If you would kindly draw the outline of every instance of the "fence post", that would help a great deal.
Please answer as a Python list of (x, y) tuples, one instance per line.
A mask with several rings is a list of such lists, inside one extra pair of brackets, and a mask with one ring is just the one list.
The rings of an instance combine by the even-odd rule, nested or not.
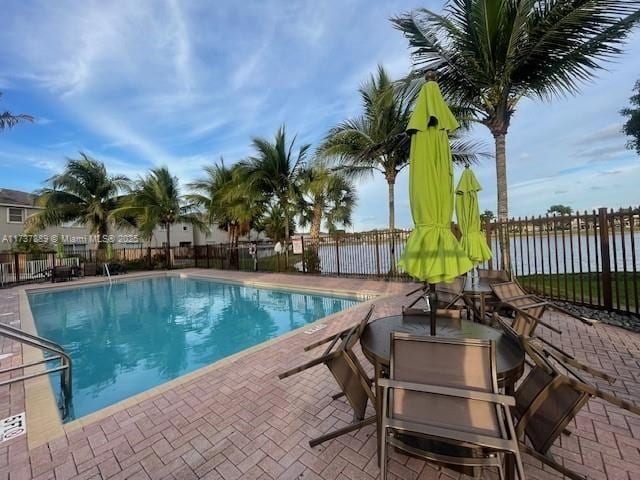
[(301, 242), (302, 262), (302, 267), (303, 273), (307, 273), (306, 261), (305, 250), (304, 236), (302, 235), (300, 236)]
[(206, 254), (207, 264), (207, 268), (210, 268), (211, 252), (211, 246), (212, 245), (208, 244), (206, 246)]
[(335, 238), (336, 248), (336, 271), (338, 277), (340, 274), (340, 264), (339, 245), (339, 236), (336, 232)]
[(598, 212), (599, 214), (599, 234), (601, 257), (602, 274), (601, 277), (602, 282), (603, 302), (605, 308), (609, 309), (613, 309), (612, 280), (611, 273), (610, 254), (608, 220), (607, 209), (605, 208), (599, 208)]
[(14, 278), (15, 276), (15, 281), (17, 284), (20, 280), (19, 258), (19, 253), (14, 253), (14, 269), (15, 273)]
[(380, 255), (379, 248), (379, 234), (378, 230), (376, 230), (375, 235), (375, 245), (376, 251), (375, 249), (376, 257), (376, 266), (377, 276), (380, 277), (381, 275)]
[[(487, 245), (488, 245), (491, 250), (492, 246), (492, 225), (491, 220), (488, 216), (485, 221), (485, 233)], [(493, 255), (488, 261), (488, 268), (489, 270), (493, 270)]]

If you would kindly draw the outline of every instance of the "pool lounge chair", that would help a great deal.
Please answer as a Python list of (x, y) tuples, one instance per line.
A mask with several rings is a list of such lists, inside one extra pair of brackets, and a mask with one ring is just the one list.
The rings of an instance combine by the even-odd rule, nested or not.
[(498, 393), (495, 350), (495, 342), (479, 340), (421, 336), (394, 332), (391, 339), (390, 379), (378, 379), (378, 384), (383, 387), (381, 472), (383, 480), (387, 478), (387, 450), (390, 446), (426, 460), (460, 469), (495, 468), (503, 476), (502, 456), (511, 455), (520, 479), (524, 479), (524, 472), (509, 408), (516, 404), (513, 398)]
[[(371, 306), (367, 313), (359, 323), (346, 330), (306, 347), (307, 351), (324, 344), (329, 343), (323, 354), (315, 359), (279, 374), (279, 379), (284, 379), (318, 365), (324, 364), (329, 369), (354, 412), (354, 422), (346, 427), (341, 428), (312, 440), (309, 443), (311, 447), (376, 422), (376, 416), (365, 417), (368, 402), (375, 406), (375, 398), (371, 386), (371, 382), (353, 350), (372, 315), (375, 306)], [(337, 398), (343, 395), (337, 395), (333, 398)]]

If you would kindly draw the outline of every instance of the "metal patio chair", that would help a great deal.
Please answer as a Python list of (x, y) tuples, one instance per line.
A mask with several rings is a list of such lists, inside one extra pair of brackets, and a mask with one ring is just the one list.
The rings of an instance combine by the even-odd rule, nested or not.
[[(514, 310), (519, 309), (528, 313), (540, 319), (548, 308), (561, 312), (578, 320), (588, 325), (594, 325), (591, 321), (575, 314), (554, 303), (534, 294), (528, 294), (516, 280), (511, 281), (491, 284), (491, 288), (498, 301), (497, 308), (506, 307)], [(547, 327), (543, 322), (539, 322)]]
[(354, 412), (354, 422), (346, 427), (341, 428), (312, 440), (309, 443), (311, 447), (376, 422), (376, 416), (365, 417), (368, 402), (375, 406), (375, 397), (371, 387), (371, 382), (353, 350), (360, 338), (373, 313), (374, 307), (372, 305), (360, 322), (349, 329), (338, 333), (306, 347), (307, 351), (326, 343), (330, 343), (322, 355), (299, 366), (286, 371), (278, 375), (279, 379), (284, 379), (318, 365), (325, 364), (342, 390), (340, 395), (334, 395), (334, 399), (344, 395)]
[(503, 282), (507, 282), (511, 280), (510, 273), (505, 270), (496, 270), (482, 269), (478, 269), (478, 274), (480, 279), (485, 279), (493, 283)]
[(524, 479), (523, 465), (520, 458), (517, 439), (509, 410), (515, 403), (515, 398), (498, 394), (495, 351), (495, 343), (482, 340), (419, 336), (394, 332), (391, 337), (390, 379), (378, 379), (378, 384), (383, 387), (381, 458), (381, 472), (383, 480), (387, 478), (387, 450), (390, 446), (426, 460), (464, 470), (494, 467), (503, 478), (502, 456), (512, 455), (520, 479)]
[[(618, 398), (611, 394), (601, 390), (584, 380), (572, 367), (586, 367), (572, 360), (566, 361), (532, 342), (524, 340), (524, 347), (534, 365), (515, 393), (516, 405), (513, 410), (516, 420), (516, 433), (520, 441), (521, 450), (573, 480), (584, 480), (585, 478), (556, 462), (549, 451), (555, 441), (566, 429), (567, 425), (571, 422), (591, 398), (597, 397), (633, 413), (640, 414), (640, 408), (632, 403)], [(580, 368), (594, 375), (591, 368)]]
[[(448, 284), (442, 283), (436, 285), (436, 291), (438, 299), (438, 309), (453, 309), (457, 307), (462, 308), (464, 304), (462, 303), (465, 278), (462, 276), (456, 278), (453, 282)], [(427, 301), (425, 298), (429, 290), (429, 285), (425, 285), (406, 294), (408, 297), (420, 292), (420, 295), (409, 304), (406, 308), (412, 308), (421, 300)]]

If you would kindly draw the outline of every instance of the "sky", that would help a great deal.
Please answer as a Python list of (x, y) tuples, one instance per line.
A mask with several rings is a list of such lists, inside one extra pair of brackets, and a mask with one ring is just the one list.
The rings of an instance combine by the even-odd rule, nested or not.
[[(282, 123), (302, 143), (318, 145), (330, 127), (361, 112), (357, 89), (381, 64), (397, 79), (410, 71), (411, 59), (406, 40), (390, 23), (388, 18), (421, 6), (441, 11), (444, 3), (438, 0), (335, 0), (286, 2), (281, 0), (210, 1), (146, 0), (134, 1), (44, 1), (4, 0), (0, 25), (0, 110), (32, 114), (38, 121), (0, 133), (0, 187), (31, 191), (41, 188), (45, 179), (62, 170), (66, 157), (76, 157), (80, 150), (104, 162), (110, 171), (136, 178), (150, 168), (165, 165), (184, 183), (198, 177), (202, 167), (223, 157), (229, 165), (251, 154), (251, 137), (271, 137)], [(521, 100), (507, 138), (508, 172), (510, 215), (542, 215), (551, 204), (563, 203), (578, 209), (639, 205), (640, 161), (636, 153), (626, 149), (619, 110), (627, 105), (635, 81), (640, 78), (640, 32), (629, 40), (626, 54), (606, 66), (595, 81), (583, 86), (579, 95), (548, 102)], [(379, 174), (358, 183), (359, 202), (353, 218), (355, 231), (387, 226), (387, 186)], [(495, 167), (491, 158), (473, 168), (484, 188), (480, 196), (481, 209), (495, 210)], [(406, 170), (401, 173), (396, 185), (396, 226), (411, 227)], [(485, 143), (487, 151), (493, 151), (492, 138), (481, 125), (468, 134)]]

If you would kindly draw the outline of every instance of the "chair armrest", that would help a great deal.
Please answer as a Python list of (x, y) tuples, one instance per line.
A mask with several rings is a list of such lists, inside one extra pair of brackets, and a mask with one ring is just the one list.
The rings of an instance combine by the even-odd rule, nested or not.
[(392, 380), (393, 379), (378, 379), (378, 386), (391, 389), (399, 389), (417, 392), (434, 394), (481, 401), (500, 404), (504, 406), (515, 406), (515, 401), (514, 397), (498, 394), (448, 387)]

